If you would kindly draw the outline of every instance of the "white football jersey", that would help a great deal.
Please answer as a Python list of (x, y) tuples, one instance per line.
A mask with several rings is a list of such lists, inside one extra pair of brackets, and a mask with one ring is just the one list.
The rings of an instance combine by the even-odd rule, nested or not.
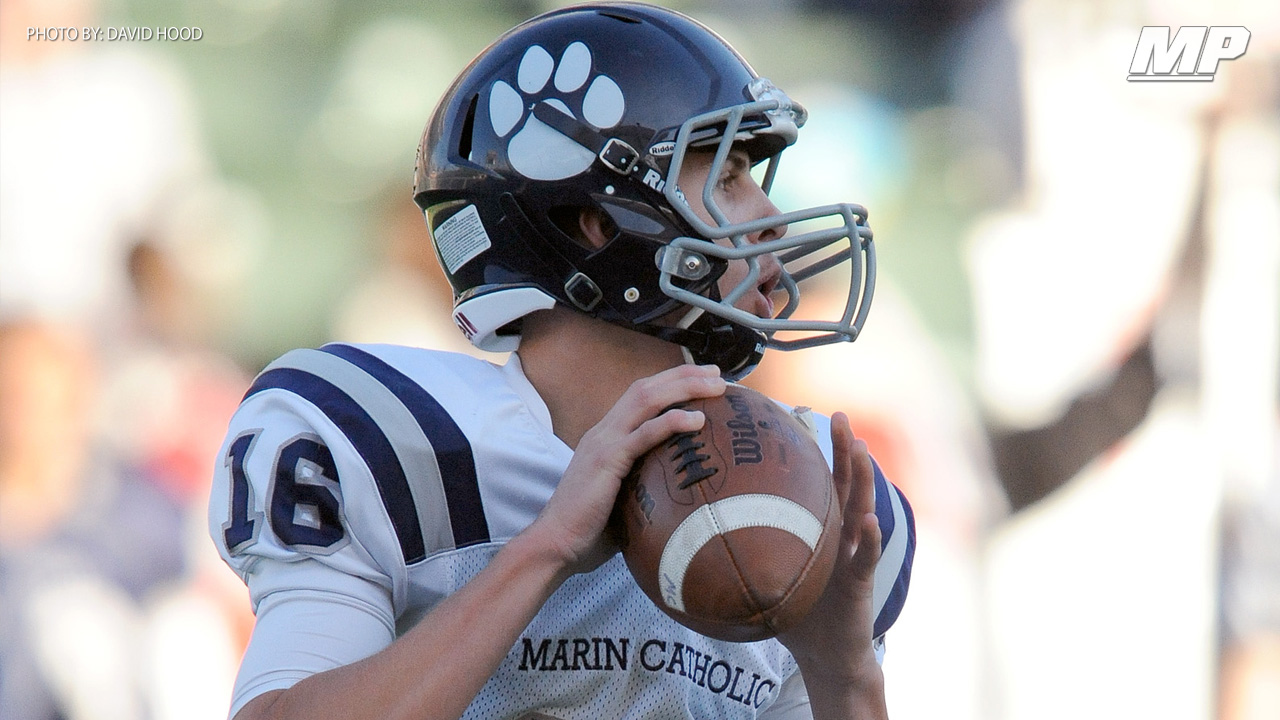
[[(236, 683), (231, 714), (263, 691), (286, 688), (310, 675), (359, 660), (382, 649), (480, 571), (501, 546), (533, 520), (554, 490), (573, 453), (552, 431), (549, 411), (524, 376), (514, 353), (504, 367), (463, 355), (397, 346), (335, 344), (286, 354), (258, 375), (230, 424), (211, 491), (210, 530), (223, 558), (248, 584), (257, 622)], [(465, 718), (706, 718), (809, 717), (795, 661), (779, 642), (733, 643), (713, 640), (686, 629), (661, 612), (634, 583), (619, 555), (592, 573), (571, 577), (543, 606), (466, 712)], [(877, 470), (877, 513), (881, 517), (884, 551), (876, 580), (877, 636), (896, 619), (906, 593), (915, 541), (910, 507)], [(819, 442), (830, 461), (829, 419), (818, 417)]]

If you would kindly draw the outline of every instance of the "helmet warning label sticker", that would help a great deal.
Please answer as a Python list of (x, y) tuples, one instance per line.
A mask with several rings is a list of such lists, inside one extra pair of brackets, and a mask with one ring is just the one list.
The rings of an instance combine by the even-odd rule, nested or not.
[(434, 235), (439, 254), (448, 272), (452, 275), (461, 267), (481, 253), (490, 248), (492, 244), (474, 205), (469, 205), (439, 225), (434, 231)]

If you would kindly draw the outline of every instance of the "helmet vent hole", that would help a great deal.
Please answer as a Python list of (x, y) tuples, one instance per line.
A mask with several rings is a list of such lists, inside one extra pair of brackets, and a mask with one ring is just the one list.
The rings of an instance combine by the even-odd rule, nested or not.
[(462, 127), (459, 140), (458, 152), (460, 157), (470, 160), (471, 153), (474, 124), (479, 95), (472, 95)]
[(600, 15), (624, 22), (635, 24), (640, 24), (641, 20), (639, 19), (605, 11), (599, 11)]

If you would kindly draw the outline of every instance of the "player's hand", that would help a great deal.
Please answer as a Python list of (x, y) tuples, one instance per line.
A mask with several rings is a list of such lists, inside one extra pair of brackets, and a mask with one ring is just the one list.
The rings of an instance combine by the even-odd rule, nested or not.
[(561, 552), (569, 573), (586, 572), (594, 569), (618, 551), (604, 532), (624, 477), (638, 458), (660, 442), (674, 434), (699, 430), (706, 420), (702, 412), (668, 408), (677, 403), (723, 395), (726, 385), (715, 366), (683, 365), (634, 382), (602, 419), (583, 436), (556, 490), (530, 530), (539, 532)]
[(814, 686), (829, 682), (839, 688), (858, 688), (869, 682), (883, 681), (872, 645), (874, 616), (872, 597), (875, 568), (880, 556), (881, 533), (875, 510), (873, 465), (864, 442), (855, 438), (844, 413), (836, 413), (832, 419), (834, 461), (833, 474), (838, 499), (844, 511), (841, 546), (828, 588), (806, 619), (778, 637), (797, 658), (812, 698), (819, 689)]

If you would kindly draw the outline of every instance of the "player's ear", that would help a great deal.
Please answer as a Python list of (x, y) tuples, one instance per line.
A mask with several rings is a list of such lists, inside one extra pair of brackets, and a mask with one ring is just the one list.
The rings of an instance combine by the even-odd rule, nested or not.
[(598, 208), (583, 208), (580, 212), (578, 218), (578, 227), (582, 241), (589, 249), (597, 250), (603, 247), (616, 237), (619, 231), (617, 226), (612, 219), (602, 210)]

